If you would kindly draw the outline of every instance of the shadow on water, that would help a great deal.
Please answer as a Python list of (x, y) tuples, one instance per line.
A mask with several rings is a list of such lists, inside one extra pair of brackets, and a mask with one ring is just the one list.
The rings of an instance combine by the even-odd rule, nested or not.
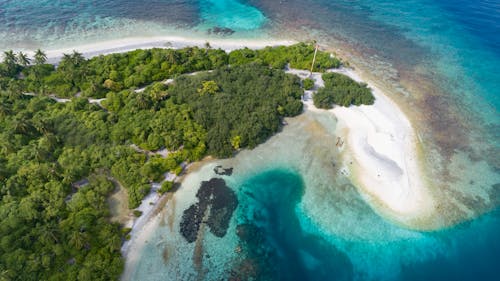
[(239, 199), (241, 203), (239, 208), (237, 233), (240, 239), (240, 246), (245, 257), (233, 267), (231, 275), (233, 280), (245, 280), (251, 277), (260, 280), (348, 280), (352, 279), (352, 265), (347, 256), (322, 238), (303, 231), (296, 213), (296, 207), (303, 195), (304, 189), (304, 184), (300, 175), (293, 171), (285, 169), (274, 169), (260, 173), (245, 180), (239, 191)]

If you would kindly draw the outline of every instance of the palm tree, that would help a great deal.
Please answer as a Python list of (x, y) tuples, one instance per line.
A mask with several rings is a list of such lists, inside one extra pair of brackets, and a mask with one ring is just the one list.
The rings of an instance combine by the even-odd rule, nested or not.
[(169, 50), (168, 54), (167, 55), (167, 61), (171, 64), (176, 64), (180, 58), (178, 53), (174, 50)]
[(24, 67), (28, 66), (30, 64), (30, 60), (27, 55), (28, 54), (22, 53), (24, 52), (19, 52), (17, 59), (18, 59), (19, 64), (23, 66)]
[(64, 53), (59, 63), (59, 67), (64, 67), (72, 65), (72, 58), (71, 54), (68, 54)]
[(87, 240), (87, 236), (86, 234), (79, 231), (72, 231), (69, 238), (69, 244), (74, 247), (78, 250), (82, 249), (85, 244)]
[(16, 145), (12, 142), (14, 142), (14, 134), (11, 132), (5, 132), (5, 134), (4, 135), (0, 135), (0, 153), (8, 154), (13, 152), (16, 151)]
[(136, 103), (138, 108), (141, 109), (147, 109), (150, 107), (151, 103), (149, 98), (146, 94), (140, 93), (138, 93), (136, 97)]
[(58, 68), (63, 71), (64, 77), (65, 80), (70, 83), (74, 86), (78, 84), (78, 83), (86, 74), (86, 69), (84, 64), (85, 60), (82, 54), (75, 51), (71, 54), (64, 54), (59, 64)]
[(12, 79), (8, 82), (7, 87), (7, 97), (12, 100), (18, 99), (22, 97), (23, 90), (19, 82), (19, 81)]
[(74, 66), (80, 66), (85, 60), (84, 56), (80, 53), (74, 50), (71, 56), (71, 60), (72, 60)]
[(42, 50), (38, 49), (35, 53), (34, 57), (34, 61), (36, 65), (45, 64), (47, 60), (47, 56), (46, 55)]
[(9, 76), (13, 76), (18, 73), (17, 72), (18, 65), (17, 64), (17, 58), (13, 51), (12, 50), (8, 51), (5, 51), (4, 53), (4, 57), (3, 62), (5, 65)]
[(17, 58), (13, 51), (11, 50), (4, 52), (4, 56), (3, 63), (9, 66), (10, 65), (16, 65), (17, 63)]
[(33, 125), (33, 127), (40, 133), (44, 135), (46, 135), (51, 132), (51, 127), (49, 123), (44, 120), (40, 118), (34, 118), (32, 119)]

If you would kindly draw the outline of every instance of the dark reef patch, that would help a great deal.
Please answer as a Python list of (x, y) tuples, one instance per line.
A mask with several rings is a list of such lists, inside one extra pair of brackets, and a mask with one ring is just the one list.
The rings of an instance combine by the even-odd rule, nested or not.
[(220, 165), (216, 165), (213, 170), (215, 174), (220, 175), (231, 176), (233, 172), (233, 168), (232, 167), (228, 168), (224, 168)]
[(190, 243), (196, 241), (197, 236), (203, 216), (203, 212), (200, 211), (199, 203), (192, 205), (184, 211), (180, 225), (181, 233), (186, 240)]
[(218, 35), (227, 36), (231, 35), (235, 33), (235, 30), (234, 30), (230, 28), (224, 27), (216, 26), (208, 30), (207, 32), (209, 35), (213, 33), (213, 34)]
[[(223, 179), (217, 178), (213, 178), (208, 181), (203, 181), (196, 195), (198, 202), (192, 205), (184, 211), (180, 225), (180, 231), (184, 238), (190, 243), (195, 242), (202, 223), (205, 223), (209, 226), (211, 233), (218, 237), (224, 237), (227, 231), (232, 215), (238, 204), (238, 200), (234, 192), (228, 187)], [(202, 221), (205, 216), (207, 221)]]

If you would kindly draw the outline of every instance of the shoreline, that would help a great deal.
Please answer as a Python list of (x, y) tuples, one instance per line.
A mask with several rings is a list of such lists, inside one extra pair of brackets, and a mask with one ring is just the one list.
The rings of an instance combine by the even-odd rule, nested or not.
[[(362, 197), (379, 213), (385, 218), (409, 228), (424, 229), (433, 229), (432, 222), (428, 220), (435, 210), (435, 203), (430, 193), (421, 180), (422, 171), (418, 161), (417, 137), (415, 131), (408, 118), (396, 103), (370, 82), (361, 78), (358, 73), (349, 69), (344, 68), (332, 71), (344, 74), (357, 81), (367, 82), (376, 99), (375, 105), (344, 108), (336, 107), (328, 111), (338, 119), (337, 134), (345, 140), (345, 148), (341, 149), (346, 175), (355, 183)], [(219, 39), (191, 39), (183, 37), (154, 37), (144, 38), (138, 37), (108, 41), (71, 48), (47, 50), (48, 61), (57, 61), (63, 53), (74, 50), (81, 51), (86, 58), (104, 54), (124, 52), (144, 48), (181, 48), (189, 46), (203, 47), (207, 41), (214, 48), (220, 48), (227, 51), (246, 47), (256, 49), (272, 46), (292, 44), (296, 41)], [(139, 209), (143, 211), (143, 215), (132, 222), (131, 238), (122, 245), (122, 253), (126, 263), (125, 270), (137, 261), (140, 250), (150, 236), (163, 204), (158, 204), (164, 196), (158, 196), (153, 190), (144, 200)], [(323, 111), (314, 107), (311, 100), (305, 100), (305, 110), (314, 110)]]
[(408, 117), (404, 114), (400, 107), (377, 87), (368, 81), (363, 79), (359, 74), (351, 69), (344, 68), (331, 71), (346, 75), (358, 82), (363, 82), (367, 83), (376, 99), (373, 105), (367, 106), (335, 107), (330, 110), (339, 120), (337, 131), (340, 136), (345, 136), (347, 150), (351, 159), (344, 153), (345, 162), (352, 166), (353, 180), (361, 190), (361, 194), (386, 218), (406, 227), (423, 230), (433, 229), (435, 222), (432, 218), (436, 210), (436, 202), (425, 181), (422, 165), (419, 160), (418, 136)]
[[(323, 86), (322, 73), (313, 73), (312, 77), (315, 82), (315, 89), (311, 91), (305, 91), (303, 102), (306, 110), (317, 112), (328, 112), (337, 118), (336, 134), (343, 144), (337, 147), (340, 151), (343, 162), (343, 174), (348, 177), (356, 186), (361, 196), (380, 214), (386, 219), (407, 228), (426, 230), (435, 228), (432, 216), (436, 210), (436, 205), (433, 197), (424, 181), (422, 167), (418, 156), (418, 137), (409, 119), (403, 112), (399, 106), (370, 81), (364, 79), (354, 70), (342, 67), (338, 69), (332, 69), (327, 71), (343, 74), (358, 82), (366, 82), (376, 99), (374, 105), (366, 105), (345, 107), (337, 106), (329, 110), (315, 108), (312, 98), (316, 89)], [(293, 69), (286, 71), (304, 78), (309, 75), (309, 71), (297, 70)]]
[[(160, 188), (160, 184), (154, 184), (149, 194), (143, 200), (140, 206), (134, 210), (139, 210), (143, 212), (139, 218), (131, 218), (124, 227), (131, 227), (130, 238), (122, 244), (121, 251), (125, 264), (120, 280), (130, 280), (130, 277), (140, 257), (141, 251), (153, 234), (156, 227), (162, 220), (162, 211), (164, 211), (167, 204), (173, 200), (175, 200), (174, 195), (175, 191), (171, 191), (161, 195), (156, 191)], [(197, 171), (205, 165), (212, 162), (213, 158), (209, 156), (199, 161), (188, 164), (181, 175), (177, 176), (168, 173), (168, 180), (174, 181), (178, 184), (182, 184), (186, 176)]]
[[(114, 53), (121, 53), (139, 49), (162, 48), (171, 48), (176, 49), (195, 46), (200, 47), (204, 47), (207, 42), (213, 48), (219, 48), (225, 50), (226, 52), (247, 47), (251, 49), (260, 49), (269, 46), (291, 45), (298, 42), (294, 40), (281, 40), (259, 39), (232, 39), (194, 38), (175, 36), (157, 36), (155, 37), (129, 37), (121, 39), (110, 40), (71, 47), (43, 50), (46, 53), (49, 63), (54, 63), (60, 60), (63, 55), (75, 51), (81, 52), (83, 56), (87, 58)], [(25, 51), (29, 56), (33, 55), (35, 50)]]

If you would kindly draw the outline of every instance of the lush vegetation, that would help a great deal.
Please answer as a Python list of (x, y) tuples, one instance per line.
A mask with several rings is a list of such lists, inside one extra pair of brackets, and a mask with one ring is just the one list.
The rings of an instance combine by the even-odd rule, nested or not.
[[(252, 50), (247, 48), (233, 51), (229, 55), (229, 63), (232, 65), (245, 64), (253, 61), (257, 61), (275, 68), (282, 69), (286, 67), (288, 63), (291, 68), (310, 70), (314, 54), (315, 48), (313, 44), (299, 43), (291, 46), (266, 47), (266, 48), (259, 50)], [(328, 69), (341, 67), (341, 61), (326, 52), (318, 51), (313, 71), (318, 71), (323, 72)]]
[(174, 182), (170, 181), (164, 181), (161, 186), (159, 190), (158, 188), (158, 193), (163, 194), (172, 190), (174, 186)]
[[(299, 78), (269, 67), (275, 65), (270, 57), (264, 61), (258, 58), (228, 66), (231, 57), (236, 56), (219, 50), (188, 48), (180, 50), (141, 50), (86, 59), (77, 53), (65, 55), (57, 67), (46, 63), (46, 56), (39, 50), (32, 63), (26, 55), (6, 52), (0, 70), (0, 280), (116, 280), (123, 269), (120, 246), (129, 233), (109, 220), (110, 214), (106, 199), (118, 184), (126, 188), (131, 209), (137, 207), (150, 189), (150, 182), (163, 181), (163, 174), (168, 171), (178, 174), (182, 172), (181, 164), (198, 160), (208, 154), (221, 157), (229, 156), (237, 149), (256, 146), (278, 130), (283, 117), (298, 115), (302, 109), (300, 98), (303, 92)], [(72, 98), (68, 103), (57, 102), (46, 95)], [(288, 54), (311, 49), (303, 45), (289, 49)], [(87, 97), (107, 97), (102, 103), (90, 103)], [(169, 156), (163, 157), (152, 151), (167, 148)], [(171, 182), (162, 185), (161, 192), (172, 190)], [(180, 75), (187, 72), (213, 70), (195, 75)], [(171, 83), (156, 82), (170, 78), (176, 79)], [(137, 91), (135, 87), (149, 85), (145, 90)], [(295, 58), (291, 63), (304, 63)]]
[[(123, 267), (120, 252), (122, 237), (120, 226), (109, 222), (109, 209), (106, 202), (107, 195), (116, 187), (104, 168), (114, 166), (120, 157), (120, 151), (128, 151), (133, 154), (128, 146), (110, 146), (106, 125), (108, 114), (97, 106), (90, 105), (86, 100), (77, 99), (70, 103), (62, 104), (45, 97), (17, 96), (7, 92), (0, 92), (1, 116), (0, 125), (2, 129), (0, 133), (0, 270), (3, 280), (105, 280), (116, 279)], [(72, 184), (87, 177), (89, 183), (83, 186)]]
[[(89, 60), (85, 59), (80, 53), (65, 54), (56, 68), (50, 64), (46, 64), (44, 59), (35, 60), (35, 65), (29, 67), (25, 64), (20, 64), (20, 56), (5, 56), (4, 62), (0, 67), (0, 72), (4, 78), (0, 80), (0, 88), (17, 91), (21, 90), (25, 92), (54, 94), (59, 97), (73, 97), (77, 92), (86, 97), (103, 97), (110, 91), (117, 92), (122, 90), (149, 84), (154, 81), (160, 81), (179, 74), (213, 69), (227, 64), (228, 56), (224, 51), (193, 47), (179, 50), (165, 49), (138, 50), (126, 53), (97, 56)], [(16, 79), (20, 71), (24, 79)]]
[(358, 105), (364, 104), (369, 105), (373, 104), (375, 99), (370, 90), (365, 83), (359, 83), (353, 80), (349, 77), (345, 75), (337, 73), (326, 73), (322, 75), (325, 85), (325, 86), (319, 89), (313, 97), (314, 105), (319, 108), (330, 109), (335, 104), (343, 106)]
[(192, 109), (194, 121), (202, 126), (207, 133), (206, 138), (207, 149), (210, 154), (221, 157), (230, 156), (234, 149), (248, 147), (253, 148), (278, 130), (280, 123), (280, 118), (286, 116), (294, 116), (302, 112), (302, 105), (300, 98), (303, 93), (298, 77), (254, 63), (241, 66), (225, 67), (212, 72), (193, 76), (183, 76), (178, 79), (169, 90), (171, 100), (177, 104), (186, 104)]

